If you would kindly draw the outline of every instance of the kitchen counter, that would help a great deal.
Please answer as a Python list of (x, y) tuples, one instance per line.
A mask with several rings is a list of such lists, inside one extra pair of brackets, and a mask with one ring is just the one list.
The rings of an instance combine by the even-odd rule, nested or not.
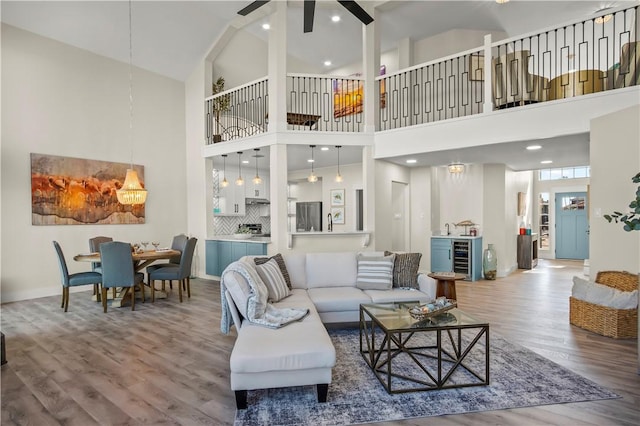
[(259, 243), (271, 243), (271, 238), (262, 236), (254, 236), (249, 239), (237, 239), (232, 235), (217, 235), (206, 239), (212, 241), (227, 241), (236, 242)]
[(322, 231), (316, 231), (312, 232), (292, 232), (288, 233), (288, 241), (287, 248), (291, 249), (293, 246), (293, 241), (294, 237), (330, 237), (353, 236), (359, 237), (360, 235), (363, 239), (362, 246), (366, 248), (369, 244), (370, 240), (370, 231), (336, 231), (332, 232)]
[(476, 236), (472, 236), (464, 235), (466, 236), (460, 235), (455, 235), (451, 234), (453, 235), (432, 235), (432, 238), (438, 238), (457, 239), (467, 239), (471, 240), (472, 239), (481, 238), (481, 236), (480, 235)]

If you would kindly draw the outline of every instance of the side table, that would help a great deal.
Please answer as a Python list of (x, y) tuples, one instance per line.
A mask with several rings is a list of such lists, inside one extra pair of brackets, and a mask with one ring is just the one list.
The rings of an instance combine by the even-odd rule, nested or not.
[(463, 274), (455, 273), (451, 275), (443, 275), (436, 273), (431, 273), (427, 275), (437, 281), (436, 297), (444, 296), (448, 299), (457, 300), (456, 295), (455, 280), (464, 280), (466, 276)]

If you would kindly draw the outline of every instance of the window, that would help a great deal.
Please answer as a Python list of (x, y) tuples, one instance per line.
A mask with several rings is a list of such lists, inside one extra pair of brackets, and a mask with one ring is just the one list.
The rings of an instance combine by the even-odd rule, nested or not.
[(571, 167), (548, 169), (543, 169), (539, 170), (539, 181), (548, 180), (573, 179), (582, 178), (586, 178), (590, 177), (590, 166), (580, 166), (578, 167)]
[(544, 192), (539, 194), (539, 246), (541, 250), (549, 250), (550, 246), (549, 225), (549, 193)]

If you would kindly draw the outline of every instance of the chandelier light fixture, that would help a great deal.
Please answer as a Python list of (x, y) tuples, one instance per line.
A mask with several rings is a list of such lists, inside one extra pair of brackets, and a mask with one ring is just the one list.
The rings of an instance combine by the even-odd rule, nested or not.
[(464, 164), (460, 163), (453, 163), (448, 165), (448, 169), (449, 173), (454, 174), (459, 174), (463, 173), (465, 168)]
[(238, 156), (238, 177), (235, 182), (236, 186), (240, 186), (244, 185), (244, 179), (242, 178), (241, 169), (241, 156), (243, 152), (237, 152)]
[(229, 185), (229, 181), (226, 178), (226, 162), (227, 154), (224, 154), (222, 155), (223, 159), (223, 170), (224, 178), (220, 184), (221, 187), (226, 187)]
[(335, 147), (337, 150), (337, 158), (338, 162), (337, 163), (337, 173), (335, 178), (335, 182), (339, 183), (343, 182), (343, 178), (340, 173), (340, 148), (343, 146), (335, 146)]
[(262, 156), (259, 155), (260, 148), (256, 148), (253, 150), (257, 153), (254, 155), (255, 159), (256, 174), (253, 180), (254, 185), (258, 185), (262, 183), (262, 178), (259, 176), (258, 171), (258, 158)]
[[(604, 14), (606, 15), (599, 16), (594, 19), (595, 24), (603, 24), (609, 21), (613, 18), (613, 14)], [(606, 7), (596, 11), (597, 14), (602, 13), (612, 8), (610, 7)]]
[(311, 151), (311, 172), (307, 179), (309, 183), (313, 183), (317, 182), (318, 178), (315, 174), (314, 171), (314, 149), (317, 145), (310, 145)]
[(142, 187), (137, 173), (133, 167), (133, 133), (132, 129), (133, 125), (132, 66), (132, 15), (131, 0), (129, 0), (129, 89), (129, 143), (131, 147), (131, 158), (130, 167), (127, 171), (123, 185), (120, 189), (116, 190), (117, 199), (121, 204), (128, 205), (144, 204), (147, 196), (147, 191)]

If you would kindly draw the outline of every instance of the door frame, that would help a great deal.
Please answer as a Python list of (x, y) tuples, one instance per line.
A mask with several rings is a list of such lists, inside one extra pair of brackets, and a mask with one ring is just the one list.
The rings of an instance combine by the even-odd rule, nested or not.
[[(544, 258), (555, 259), (556, 247), (556, 204), (555, 202), (556, 194), (570, 192), (586, 192), (589, 196), (588, 188), (588, 184), (581, 185), (553, 186), (547, 191), (540, 191), (543, 192), (549, 192), (550, 201), (549, 202), (550, 215), (549, 219), (550, 235), (550, 242), (549, 251), (539, 251), (539, 255), (544, 253)], [(589, 209), (590, 201), (588, 198), (587, 202), (587, 206)]]

